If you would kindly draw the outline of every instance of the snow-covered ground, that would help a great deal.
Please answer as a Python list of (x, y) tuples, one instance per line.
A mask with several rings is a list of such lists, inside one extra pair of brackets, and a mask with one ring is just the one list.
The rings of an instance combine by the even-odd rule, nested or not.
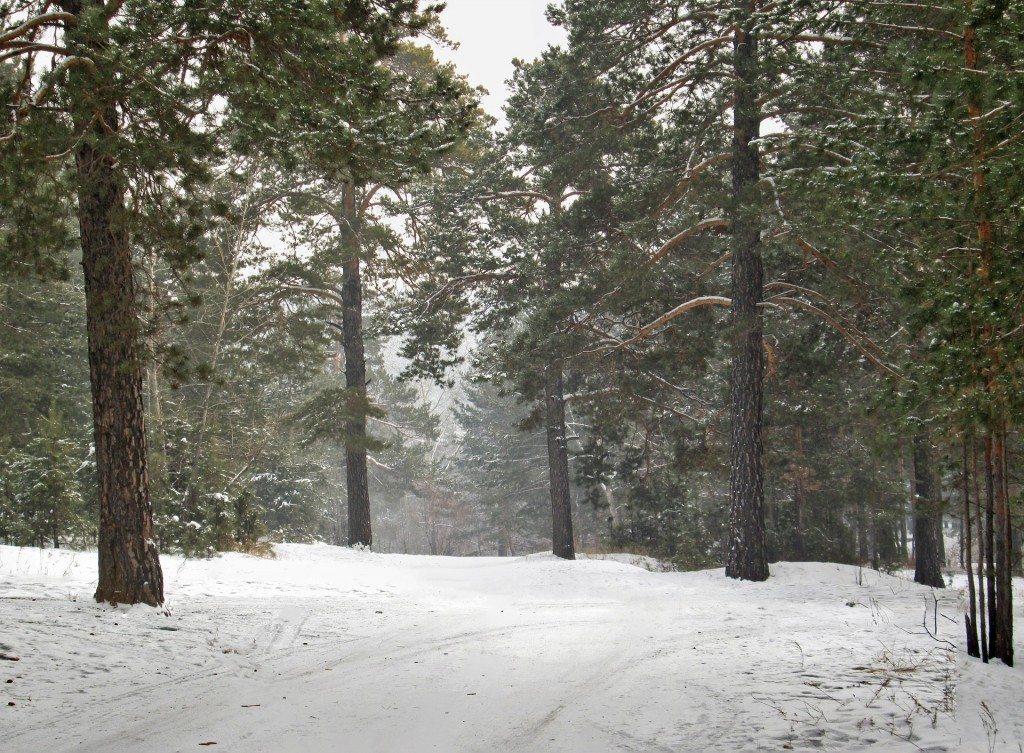
[(566, 563), (544, 555), (510, 559), (453, 559), (371, 554), (324, 546), (285, 545), (273, 561), (232, 554), (204, 562), (164, 557), (168, 610), (112, 608), (91, 602), (95, 554), (0, 547), (0, 653), (21, 661), (0, 660), (0, 749), (5, 753), (227, 751), (242, 753), (419, 753), (561, 753), (820, 750), (937, 751), (1019, 751), (1024, 737), (1024, 673), (964, 658), (958, 591), (934, 592), (898, 578), (831, 564), (780, 564), (767, 584), (732, 583), (720, 571), (658, 574), (623, 556)]

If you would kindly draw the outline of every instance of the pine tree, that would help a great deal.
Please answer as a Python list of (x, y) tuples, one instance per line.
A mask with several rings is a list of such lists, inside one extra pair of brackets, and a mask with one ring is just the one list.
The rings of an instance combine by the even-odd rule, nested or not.
[[(303, 238), (318, 250), (312, 262), (282, 265), (279, 271), (285, 291), (316, 298), (341, 310), (328, 324), (341, 333), (346, 380), (345, 405), (348, 532), (350, 545), (371, 546), (372, 532), (367, 456), (371, 443), (366, 429), (371, 406), (367, 391), (364, 322), (365, 274), (380, 280), (402, 277), (401, 239), (387, 228), (386, 216), (397, 205), (387, 197), (405, 189), (454, 148), (476, 118), (476, 97), (450, 67), (438, 65), (428, 49), (405, 45), (389, 58), (377, 104), (349, 122), (352, 133), (349, 150), (340, 154), (301, 154), (300, 168), (279, 181), (271, 193), (288, 203), (286, 211), (291, 221), (304, 223)], [(331, 224), (326, 232), (319, 221), (325, 216)]]
[(877, 257), (896, 273), (896, 290), (910, 335), (899, 396), (915, 432), (929, 429), (933, 437), (945, 434), (970, 442), (976, 437), (985, 448), (983, 469), (986, 505), (991, 511), (992, 526), (981, 532), (982, 556), (990, 583), (989, 654), (1013, 662), (1010, 616), (1013, 531), (1005, 483), (1005, 448), (1009, 417), (1018, 410), (1019, 344), (1014, 311), (1020, 266), (1017, 252), (1019, 233), (1014, 197), (1019, 193), (1019, 153), (1013, 137), (1023, 104), (1019, 89), (1021, 11), (1003, 3), (938, 3), (921, 10), (889, 5), (858, 4), (835, 18), (835, 30), (860, 44), (830, 53), (841, 59), (842, 87), (860, 102), (858, 118), (835, 119), (823, 146), (846, 155), (847, 163), (836, 175), (864, 198), (858, 222), (871, 227), (879, 241)]
[[(379, 73), (372, 62), (395, 48), (398, 39), (424, 28), (433, 18), (435, 8), (418, 14), (416, 0), (396, 0), (382, 4), (350, 3), (338, 14), (327, 4), (267, 2), (194, 6), (153, 2), (122, 3), (111, 0), (62, 0), (53, 12), (49, 3), (22, 2), (4, 5), (2, 43), (10, 123), (3, 142), (4, 163), (24, 175), (5, 184), (35, 188), (24, 197), (5, 196), (18, 207), (24, 199), (45, 198), (56, 212), (36, 211), (43, 219), (39, 232), (15, 232), (14, 239), (52, 238), (62, 232), (51, 219), (65, 216), (59, 207), (74, 200), (82, 248), (100, 506), (99, 577), (96, 599), (102, 601), (157, 604), (163, 602), (163, 582), (153, 535), (143, 403), (143, 368), (131, 241), (134, 201), (169, 184), (188, 190), (206, 178), (219, 124), (241, 126), (239, 144), (286, 138), (296, 126), (325, 133), (320, 148), (336, 147), (335, 135), (325, 128), (370, 101)], [(51, 158), (60, 158), (68, 176), (57, 182), (63, 192), (37, 188)], [(18, 253), (37, 267), (46, 254), (19, 244)], [(208, 106), (220, 94), (227, 108), (220, 118)], [(190, 246), (186, 241), (179, 250), (177, 263), (187, 262)], [(324, 93), (324, 84), (343, 80), (350, 85)], [(187, 220), (185, 241), (192, 232)]]

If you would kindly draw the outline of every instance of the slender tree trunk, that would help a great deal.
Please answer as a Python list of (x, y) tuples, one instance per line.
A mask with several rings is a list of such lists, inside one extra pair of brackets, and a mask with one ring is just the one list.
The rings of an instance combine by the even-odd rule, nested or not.
[(795, 447), (798, 466), (795, 470), (794, 489), (793, 493), (796, 517), (796, 522), (794, 547), (797, 561), (802, 561), (806, 559), (805, 525), (805, 507), (804, 484), (805, 469), (804, 440), (802, 426), (798, 424), (795, 428)]
[(569, 476), (567, 438), (562, 363), (560, 359), (554, 359), (545, 370), (545, 404), (547, 447), (552, 515), (552, 548), (555, 555), (564, 559), (573, 560), (575, 555)]
[[(1012, 528), (1008, 512), (1005, 453), (1005, 422), (1000, 418), (989, 425), (995, 427), (986, 445), (987, 525), (989, 612), (989, 650), (992, 657), (1002, 658), (1007, 665), (1013, 666), (1012, 581)], [(991, 283), (992, 244), (994, 235), (988, 204), (988, 188), (986, 182), (986, 164), (989, 147), (983, 120), (984, 105), (982, 88), (972, 86), (966, 90), (968, 111), (972, 125), (974, 159), (973, 172), (973, 198), (976, 215), (976, 231), (980, 249), (977, 273), (982, 281)], [(974, 25), (965, 26), (963, 37), (965, 62), (968, 71), (982, 70), (977, 33)], [(1002, 359), (1001, 346), (993, 343), (988, 352), (992, 365), (984, 377), (985, 391), (991, 395), (995, 376), (999, 373)], [(983, 342), (998, 343), (993, 327), (987, 323), (983, 329)], [(965, 0), (968, 11), (973, 9), (973, 0)]]
[(974, 502), (974, 528), (977, 538), (978, 552), (977, 563), (978, 622), (981, 656), (982, 660), (987, 663), (990, 657), (988, 647), (985, 574), (986, 552), (982, 511), (978, 450), (978, 445), (976, 439), (972, 444), (972, 467)]
[[(901, 493), (900, 500), (899, 539), (900, 553), (905, 564), (909, 559), (906, 495)], [(907, 478), (905, 466), (905, 453), (901, 442), (898, 450), (899, 454), (897, 462), (898, 467), (898, 471), (901, 487), (906, 488)], [(911, 491), (911, 500), (913, 495)]]
[(968, 655), (976, 657), (981, 657), (977, 621), (977, 597), (974, 577), (971, 514), (971, 503), (968, 446), (968, 437), (963, 438), (962, 471), (963, 510), (962, 527), (962, 536), (964, 555), (964, 565), (968, 583), (969, 607), (965, 622)]
[(1006, 632), (1007, 655), (1004, 659), (1009, 666), (1013, 666), (1014, 658), (1013, 625), (1013, 578), (1015, 567), (1015, 543), (1013, 523), (1013, 518), (1010, 508), (1010, 483), (1008, 449), (1009, 423), (1004, 421), (1002, 429), (1002, 470), (1003, 491), (1002, 503), (1005, 525), (1002, 532), (1005, 549), (1004, 555), (1005, 569), (1003, 576), (1003, 581), (1007, 596), (1007, 602), (1004, 608), (1004, 625)]
[(995, 510), (995, 496), (993, 462), (993, 438), (991, 432), (986, 435), (984, 456), (986, 489), (986, 498), (984, 524), (986, 582), (988, 599), (988, 649), (990, 658), (1000, 658), (1000, 652), (996, 632), (997, 614), (996, 616), (997, 603), (1000, 595), (997, 589), (995, 559), (995, 537), (994, 532)]
[(913, 441), (914, 463), (914, 514), (915, 582), (942, 589), (945, 585), (942, 575), (942, 523), (941, 506), (932, 468), (931, 447), (929, 438), (925, 432), (916, 434)]
[[(83, 255), (88, 345), (100, 511), (98, 546), (99, 578), (95, 598), (101, 602), (160, 605), (163, 601), (163, 579), (153, 533), (144, 420), (143, 371), (134, 271), (126, 222), (124, 191), (110, 143), (120, 124), (116, 104), (104, 99), (106, 88), (99, 72), (79, 66), (73, 70), (71, 82), (73, 120), (84, 136), (76, 151), (78, 214)], [(102, 42), (81, 32), (78, 23), (66, 26), (68, 40), (98, 50)], [(62, 3), (64, 10), (79, 15), (86, 11), (85, 3), (75, 0)]]
[(502, 503), (501, 514), (501, 522), (499, 534), (499, 557), (514, 556), (515, 553), (512, 538), (513, 526), (512, 503), (507, 497)]
[(344, 533), (346, 529), (346, 511), (340, 500), (338, 500), (335, 511), (334, 532), (334, 542), (336, 546), (344, 546), (345, 542)]
[(995, 556), (997, 570), (995, 635), (993, 655), (1000, 657), (1006, 665), (1013, 666), (1014, 660), (1012, 602), (1012, 536), (1008, 505), (1006, 474), (1005, 431), (1001, 428), (995, 435), (993, 447), (996, 532)]
[[(877, 571), (881, 570), (883, 552), (887, 554), (892, 552), (895, 539), (895, 534), (888, 520), (883, 520), (876, 516), (871, 523), (871, 568)], [(887, 503), (881, 493), (877, 499), (877, 509), (884, 509)]]
[[(251, 196), (248, 189), (234, 236), (229, 246), (225, 246), (223, 240), (220, 246), (221, 268), (224, 276), (220, 294), (217, 328), (210, 344), (209, 368), (215, 373), (218, 369), (232, 315), (231, 306), (247, 235), (247, 229), (250, 222)], [(210, 457), (206, 449), (207, 435), (211, 414), (211, 405), (215, 384), (214, 379), (209, 379), (206, 384), (203, 395), (198, 426), (192, 442), (192, 475), (202, 472), (202, 464)], [(195, 478), (189, 484), (195, 486)]]
[[(758, 193), (759, 173), (759, 152), (756, 142), (760, 132), (760, 114), (758, 104), (756, 40), (747, 23), (734, 34), (734, 69), (736, 77), (732, 166), (732, 322), (731, 422), (730, 537), (726, 575), (732, 578), (764, 582), (769, 577), (764, 511), (762, 434), (764, 366), (763, 324), (760, 306), (763, 300), (763, 270)], [(747, 2), (741, 2), (742, 12), (749, 13)]]
[(858, 557), (858, 565), (863, 566), (869, 562), (868, 520), (868, 515), (867, 504), (862, 496), (857, 503), (857, 525), (856, 538)]
[[(146, 365), (146, 390), (148, 397), (147, 415), (151, 438), (156, 446), (156, 452), (149, 455), (151, 490), (154, 486), (157, 490), (157, 499), (170, 488), (169, 457), (167, 447), (167, 435), (162, 406), (161, 369), (155, 354), (151, 354)], [(147, 293), (148, 316), (152, 326), (157, 317), (157, 260), (155, 250), (151, 248), (148, 255), (148, 279), (149, 285)], [(164, 549), (162, 538), (157, 531), (158, 548)]]
[(350, 546), (372, 546), (372, 538), (367, 461), (368, 440), (365, 407), (368, 403), (363, 333), (361, 258), (357, 226), (357, 216), (354, 185), (346, 182), (343, 188), (343, 210), (346, 223), (341, 232), (345, 256), (343, 264), (343, 345), (345, 357), (346, 387), (351, 398), (353, 409), (345, 427), (346, 441), (346, 479), (348, 514), (348, 540)]

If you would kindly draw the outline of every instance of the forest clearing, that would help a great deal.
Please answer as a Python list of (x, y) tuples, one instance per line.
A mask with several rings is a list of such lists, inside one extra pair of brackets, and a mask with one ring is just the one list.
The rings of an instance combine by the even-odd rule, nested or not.
[(546, 753), (827, 750), (1024, 752), (1024, 687), (1020, 679), (1024, 516), (1024, 0), (0, 0), (0, 752), (135, 751)]
[(567, 563), (549, 555), (497, 559), (378, 555), (327, 546), (283, 545), (276, 560), (229, 554), (213, 560), (167, 559), (169, 616), (147, 608), (114, 608), (90, 602), (94, 562), (82, 553), (0, 548), (0, 611), (4, 643), (19, 646), (22, 661), (0, 665), (0, 701), (18, 704), (3, 711), (5, 751), (53, 750), (153, 752), (213, 750), (293, 753), (435, 751), (493, 751), (577, 753), (600, 751), (1011, 751), (1024, 736), (1021, 674), (1004, 667), (994, 679), (955, 645), (962, 637), (958, 589), (937, 592), (903, 579), (845, 565), (783, 563), (765, 586), (726, 580), (722, 571), (649, 573), (642, 558), (618, 555)]

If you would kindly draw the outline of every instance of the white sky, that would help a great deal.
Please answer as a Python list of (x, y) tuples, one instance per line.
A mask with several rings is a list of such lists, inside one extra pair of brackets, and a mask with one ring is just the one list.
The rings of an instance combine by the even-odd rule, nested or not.
[(447, 8), (442, 15), (442, 21), (451, 39), (460, 45), (459, 50), (438, 50), (438, 58), (454, 63), (473, 85), (482, 85), (491, 93), (483, 99), (483, 109), (496, 117), (501, 117), (501, 111), (507, 97), (505, 81), (512, 77), (512, 58), (530, 60), (538, 56), (547, 46), (563, 41), (563, 31), (549, 25), (544, 12), (550, 0), (447, 0)]

